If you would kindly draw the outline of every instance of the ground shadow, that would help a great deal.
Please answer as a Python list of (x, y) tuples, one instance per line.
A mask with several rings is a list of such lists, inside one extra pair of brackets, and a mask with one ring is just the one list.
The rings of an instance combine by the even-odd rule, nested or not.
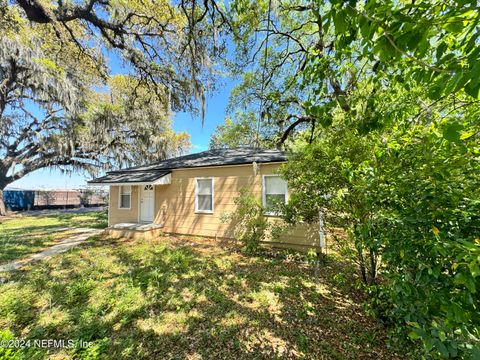
[[(100, 237), (84, 244), (79, 248), (45, 262), (32, 265), (23, 272), (10, 275), (3, 287), (0, 298), (1, 326), (14, 334), (35, 338), (65, 338), (93, 341), (97, 355), (109, 358), (162, 358), (189, 359), (236, 358), (243, 359), (300, 358), (321, 359), (396, 358), (385, 346), (383, 329), (363, 313), (354, 288), (347, 283), (355, 281), (352, 274), (340, 280), (335, 275), (349, 269), (347, 265), (333, 259), (317, 270), (309, 264), (259, 256), (247, 256), (230, 247), (222, 247), (207, 242), (199, 246), (182, 245), (178, 239), (166, 237), (151, 241), (122, 241)], [(94, 354), (91, 350), (77, 349), (77, 356)], [(36, 355), (47, 357), (47, 353), (39, 350)], [(74, 350), (63, 350), (70, 357)]]

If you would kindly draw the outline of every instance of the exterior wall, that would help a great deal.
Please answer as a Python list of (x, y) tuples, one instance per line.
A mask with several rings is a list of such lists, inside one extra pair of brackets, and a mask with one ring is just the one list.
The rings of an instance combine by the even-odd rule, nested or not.
[(119, 186), (110, 186), (109, 207), (109, 225), (112, 225), (120, 223), (134, 223), (138, 222), (138, 207), (139, 203), (138, 192), (139, 189), (138, 186), (132, 186), (131, 205), (130, 209), (118, 209), (119, 195)]
[[(171, 185), (155, 185), (155, 218), (154, 223), (163, 225), (163, 232), (223, 238), (233, 238), (233, 230), (232, 225), (223, 223), (221, 219), (222, 214), (234, 212), (236, 207), (234, 201), (242, 187), (249, 187), (261, 202), (262, 192), (262, 175), (274, 174), (281, 164), (260, 164), (255, 177), (252, 165), (186, 169), (174, 170), (171, 175)], [(282, 246), (300, 249), (306, 249), (318, 246), (318, 228), (314, 226), (299, 226), (288, 229), (279, 240), (271, 245)], [(214, 177), (214, 214), (195, 213), (195, 177)], [(138, 222), (138, 187), (132, 186), (132, 210), (118, 210), (118, 186), (112, 186), (110, 197), (110, 225), (125, 222)], [(278, 221), (278, 217), (268, 217), (273, 221)]]
[[(167, 232), (224, 238), (233, 238), (233, 230), (232, 226), (221, 221), (221, 214), (234, 212), (236, 207), (234, 201), (242, 187), (249, 187), (261, 202), (262, 190), (262, 175), (274, 174), (281, 164), (261, 164), (255, 177), (252, 165), (211, 168), (201, 168), (172, 171), (172, 181), (170, 185), (156, 187), (155, 196), (155, 205), (156, 223), (164, 225), (163, 230)], [(214, 214), (195, 214), (195, 177), (214, 177)], [(279, 240), (284, 243), (310, 247), (318, 244), (318, 233), (304, 227), (298, 227), (294, 229), (289, 229)], [(273, 222), (279, 218), (269, 217)]]

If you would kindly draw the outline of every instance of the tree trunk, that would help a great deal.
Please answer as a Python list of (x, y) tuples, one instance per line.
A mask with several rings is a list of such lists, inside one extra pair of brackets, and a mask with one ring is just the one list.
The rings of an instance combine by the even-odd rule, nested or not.
[(372, 285), (376, 284), (377, 270), (377, 257), (376, 252), (372, 249), (370, 249), (370, 264), (371, 262), (370, 269), (370, 280)]
[(358, 249), (357, 248), (357, 253), (358, 255), (360, 272), (362, 277), (363, 282), (367, 285), (369, 285), (368, 280), (365, 262), (362, 250)]
[(5, 216), (6, 214), (6, 209), (4, 199), (4, 190), (8, 184), (9, 183), (6, 177), (6, 170), (4, 174), (3, 171), (3, 166), (2, 168), (0, 163), (0, 216)]
[(3, 196), (3, 188), (5, 187), (0, 187), (0, 216), (5, 216), (6, 214), (6, 209)]

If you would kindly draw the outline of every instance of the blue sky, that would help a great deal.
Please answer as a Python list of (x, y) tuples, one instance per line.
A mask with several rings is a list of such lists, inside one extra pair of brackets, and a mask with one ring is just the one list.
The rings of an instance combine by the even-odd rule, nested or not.
[[(180, 131), (184, 130), (190, 134), (192, 143), (191, 152), (199, 152), (208, 149), (210, 136), (218, 124), (223, 123), (229, 95), (235, 83), (230, 79), (223, 79), (224, 86), (220, 87), (216, 92), (207, 96), (207, 103), (205, 123), (202, 129), (201, 118), (193, 118), (189, 113), (179, 113), (175, 114), (173, 126), (175, 130)], [(26, 189), (53, 189), (76, 188), (82, 187), (86, 185), (86, 181), (90, 178), (88, 174), (80, 174), (76, 173), (70, 174), (62, 174), (61, 170), (49, 169), (43, 169), (32, 173), (20, 179), (9, 185), (11, 187)]]

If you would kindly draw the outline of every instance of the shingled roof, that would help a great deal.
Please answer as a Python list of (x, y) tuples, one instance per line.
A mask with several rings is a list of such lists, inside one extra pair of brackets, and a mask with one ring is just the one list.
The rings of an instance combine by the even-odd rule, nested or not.
[(94, 179), (87, 183), (93, 184), (137, 183), (143, 183), (152, 182), (168, 174), (175, 169), (236, 165), (256, 163), (285, 162), (287, 157), (284, 152), (280, 150), (267, 150), (263, 149), (242, 147), (243, 148), (221, 149), (213, 149), (201, 152), (168, 159), (147, 165), (140, 166), (114, 171), (107, 172), (105, 176)]

